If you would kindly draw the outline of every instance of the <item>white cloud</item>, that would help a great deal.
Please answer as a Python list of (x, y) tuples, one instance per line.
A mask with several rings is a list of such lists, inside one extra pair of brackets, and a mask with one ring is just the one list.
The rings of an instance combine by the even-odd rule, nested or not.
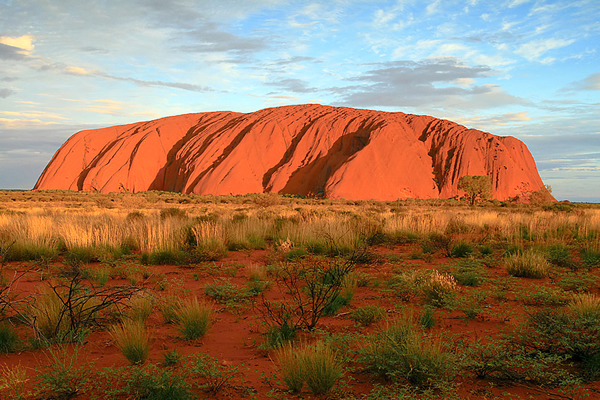
[(4, 36), (0, 37), (0, 43), (20, 49), (20, 53), (30, 55), (34, 49), (33, 41), (35, 40), (34, 36), (30, 35), (25, 35), (18, 37), (12, 37)]
[(380, 27), (386, 25), (396, 17), (396, 14), (393, 12), (387, 12), (380, 9), (376, 11), (374, 19), (374, 23), (375, 25)]
[(427, 15), (431, 15), (436, 13), (440, 11), (439, 10), (440, 0), (436, 0), (428, 5), (427, 5), (426, 9), (426, 13)]
[(550, 38), (546, 39), (543, 39), (531, 41), (522, 45), (515, 53), (531, 61), (535, 61), (547, 63), (554, 61), (550, 57), (542, 58), (543, 55), (549, 51), (567, 46), (573, 43), (576, 40), (567, 40), (561, 39)]
[(65, 72), (76, 75), (89, 75), (91, 72), (83, 68), (74, 66), (70, 66), (65, 68)]
[(504, 126), (515, 123), (522, 123), (532, 120), (528, 115), (529, 111), (524, 111), (522, 112), (518, 112), (487, 116), (474, 116), (462, 118), (456, 118), (455, 120), (463, 125), (475, 127), (479, 129), (488, 129), (491, 127)]
[(512, 0), (508, 5), (509, 8), (513, 8), (529, 2), (532, 0)]

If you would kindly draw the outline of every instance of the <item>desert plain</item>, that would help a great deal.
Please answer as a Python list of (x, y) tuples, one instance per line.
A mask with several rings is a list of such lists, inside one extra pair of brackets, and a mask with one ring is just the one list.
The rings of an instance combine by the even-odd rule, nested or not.
[(55, 191), (0, 191), (0, 312), (0, 397), (9, 399), (50, 398), (102, 399), (281, 398), (382, 399), (569, 399), (598, 397), (600, 365), (600, 207), (594, 204), (545, 202), (527, 204), (494, 200), (470, 204), (454, 199), (380, 201), (310, 198), (305, 196), (262, 194), (231, 196), (195, 195), (170, 192), (106, 193)]

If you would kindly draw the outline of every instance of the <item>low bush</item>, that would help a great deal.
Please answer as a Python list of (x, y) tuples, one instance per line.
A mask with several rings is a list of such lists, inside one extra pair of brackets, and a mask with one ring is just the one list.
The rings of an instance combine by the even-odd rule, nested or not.
[(267, 350), (273, 349), (277, 349), (285, 345), (294, 339), (295, 339), (297, 333), (297, 329), (288, 322), (285, 322), (280, 325), (276, 324), (268, 325), (264, 334), (265, 338), (265, 342), (260, 347)]
[(421, 326), (425, 329), (427, 329), (431, 328), (436, 325), (435, 324), (434, 308), (432, 307), (425, 307), (422, 311), (419, 322)]
[(187, 376), (193, 387), (197, 388), (205, 392), (209, 392), (214, 399), (217, 393), (230, 384), (231, 381), (239, 377), (239, 366), (229, 366), (221, 364), (217, 358), (204, 354), (195, 354), (186, 360), (183, 365), (183, 369), (188, 371)]
[(552, 264), (556, 266), (561, 267), (569, 268), (575, 270), (577, 269), (577, 265), (573, 261), (571, 253), (567, 247), (563, 245), (554, 245), (549, 248), (547, 252), (547, 260)]
[(442, 273), (437, 270), (432, 270), (421, 284), (421, 289), (426, 299), (427, 303), (436, 307), (442, 307), (450, 305), (456, 297), (458, 289), (456, 281), (453, 276), (445, 273)]
[(360, 307), (353, 311), (350, 315), (351, 319), (361, 324), (361, 325), (368, 326), (374, 323), (378, 322), (383, 319), (386, 313), (382, 307), (378, 305), (368, 305)]
[(473, 252), (473, 248), (471, 244), (466, 242), (460, 242), (454, 245), (453, 245), (451, 249), (450, 254), (452, 258), (464, 258), (470, 256)]
[(48, 364), (38, 368), (38, 373), (37, 378), (40, 382), (36, 385), (35, 392), (36, 398), (55, 399), (70, 399), (86, 392), (86, 388), (91, 376), (91, 369), (89, 364), (80, 359), (79, 355), (80, 347), (76, 347), (71, 351), (64, 349), (52, 350), (48, 350)]
[(91, 390), (96, 396), (92, 398), (113, 400), (122, 399), (172, 400), (191, 400), (196, 399), (192, 391), (192, 385), (185, 380), (186, 376), (178, 371), (153, 364), (143, 366), (112, 368), (107, 368), (100, 373), (100, 379), (92, 386)]
[(19, 342), (19, 338), (12, 326), (2, 322), (0, 325), (0, 353), (7, 353), (11, 352), (15, 350)]
[(589, 248), (585, 249), (581, 252), (581, 257), (583, 265), (588, 269), (600, 267), (600, 251), (593, 249)]
[(186, 253), (182, 251), (172, 250), (157, 250), (157, 251), (142, 254), (142, 264), (157, 265), (180, 265), (188, 263), (188, 257)]
[(361, 353), (360, 362), (364, 365), (366, 370), (376, 375), (392, 381), (404, 380), (412, 384), (422, 387), (430, 387), (450, 382), (455, 375), (456, 369), (453, 355), (445, 350), (440, 339), (426, 336), (414, 327), (410, 318), (405, 318), (394, 323), (386, 329), (366, 339), (366, 344)]
[(251, 295), (250, 289), (238, 286), (231, 282), (231, 279), (225, 278), (218, 278), (208, 283), (204, 287), (205, 294), (215, 299), (216, 301), (233, 309), (242, 309), (248, 306)]
[(452, 275), (458, 283), (464, 286), (479, 286), (483, 280), (485, 274), (485, 270), (484, 270), (479, 262), (470, 260), (465, 260), (455, 268)]

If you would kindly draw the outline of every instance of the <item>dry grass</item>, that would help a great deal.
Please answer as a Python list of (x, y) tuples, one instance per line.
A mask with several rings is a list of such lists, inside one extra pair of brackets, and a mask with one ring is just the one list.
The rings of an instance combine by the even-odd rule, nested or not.
[(143, 364), (148, 357), (150, 350), (150, 334), (142, 321), (136, 320), (125, 320), (119, 325), (115, 325), (110, 329), (110, 333), (119, 349), (128, 361), (132, 364)]
[(181, 332), (186, 340), (195, 340), (200, 338), (205, 335), (209, 328), (211, 323), (212, 309), (207, 303), (199, 301), (196, 296), (181, 303), (176, 313), (176, 319), (179, 324)]
[(585, 318), (592, 319), (597, 321), (600, 320), (600, 298), (597, 294), (581, 293), (579, 294), (575, 294), (571, 299), (568, 304), (568, 308), (572, 311), (581, 316)]
[[(318, 251), (353, 251), (362, 239), (377, 232), (390, 237), (409, 233), (421, 238), (431, 233), (466, 234), (482, 237), (497, 236), (515, 244), (552, 244), (558, 242), (570, 243), (577, 237), (600, 242), (600, 209), (592, 206), (578, 206), (574, 212), (558, 212), (535, 206), (487, 207), (469, 208), (452, 201), (352, 202), (341, 200), (316, 200), (257, 195), (236, 197), (218, 196), (196, 196), (171, 193), (110, 194), (59, 192), (0, 192), (0, 241), (7, 243), (15, 242), (14, 251), (23, 259), (56, 255), (60, 249), (95, 248), (110, 252), (125, 246), (145, 253), (186, 250), (191, 235), (200, 249), (216, 256), (224, 254), (226, 249), (263, 248), (269, 243), (290, 241), (296, 246)], [(174, 208), (182, 210), (178, 217), (161, 218), (161, 211)]]
[(534, 250), (529, 250), (525, 252), (509, 256), (506, 260), (506, 268), (508, 273), (513, 276), (538, 279), (546, 277), (550, 269), (550, 265), (543, 254), (539, 253)]

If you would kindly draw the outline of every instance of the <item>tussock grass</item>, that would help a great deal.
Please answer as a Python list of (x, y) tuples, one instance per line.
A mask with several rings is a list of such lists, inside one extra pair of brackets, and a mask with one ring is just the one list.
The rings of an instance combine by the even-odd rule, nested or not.
[(598, 295), (587, 293), (574, 294), (568, 304), (569, 309), (582, 317), (593, 320), (600, 321), (600, 298)]
[(511, 255), (505, 260), (507, 272), (511, 275), (517, 277), (533, 278), (538, 279), (546, 277), (548, 274), (550, 266), (544, 255), (533, 250), (529, 250), (524, 252)]
[(117, 346), (128, 361), (132, 364), (141, 364), (145, 362), (148, 357), (151, 345), (150, 344), (150, 335), (146, 327), (142, 321), (136, 320), (125, 320), (119, 325), (112, 326), (109, 332), (115, 341)]
[(154, 300), (153, 296), (149, 293), (141, 291), (137, 293), (129, 299), (128, 305), (129, 307), (128, 317), (134, 320), (145, 322), (153, 311), (154, 305)]
[(183, 301), (176, 312), (176, 316), (180, 331), (186, 340), (195, 340), (200, 338), (206, 334), (211, 324), (212, 308), (207, 303), (199, 301), (197, 297), (193, 297), (193, 298)]
[(319, 342), (312, 346), (306, 345), (293, 346), (288, 345), (281, 348), (276, 352), (276, 356), (280, 369), (280, 376), (291, 392), (300, 392), (305, 383), (313, 394), (318, 395), (328, 393), (343, 375), (343, 366), (337, 359), (334, 351), (322, 342)]

